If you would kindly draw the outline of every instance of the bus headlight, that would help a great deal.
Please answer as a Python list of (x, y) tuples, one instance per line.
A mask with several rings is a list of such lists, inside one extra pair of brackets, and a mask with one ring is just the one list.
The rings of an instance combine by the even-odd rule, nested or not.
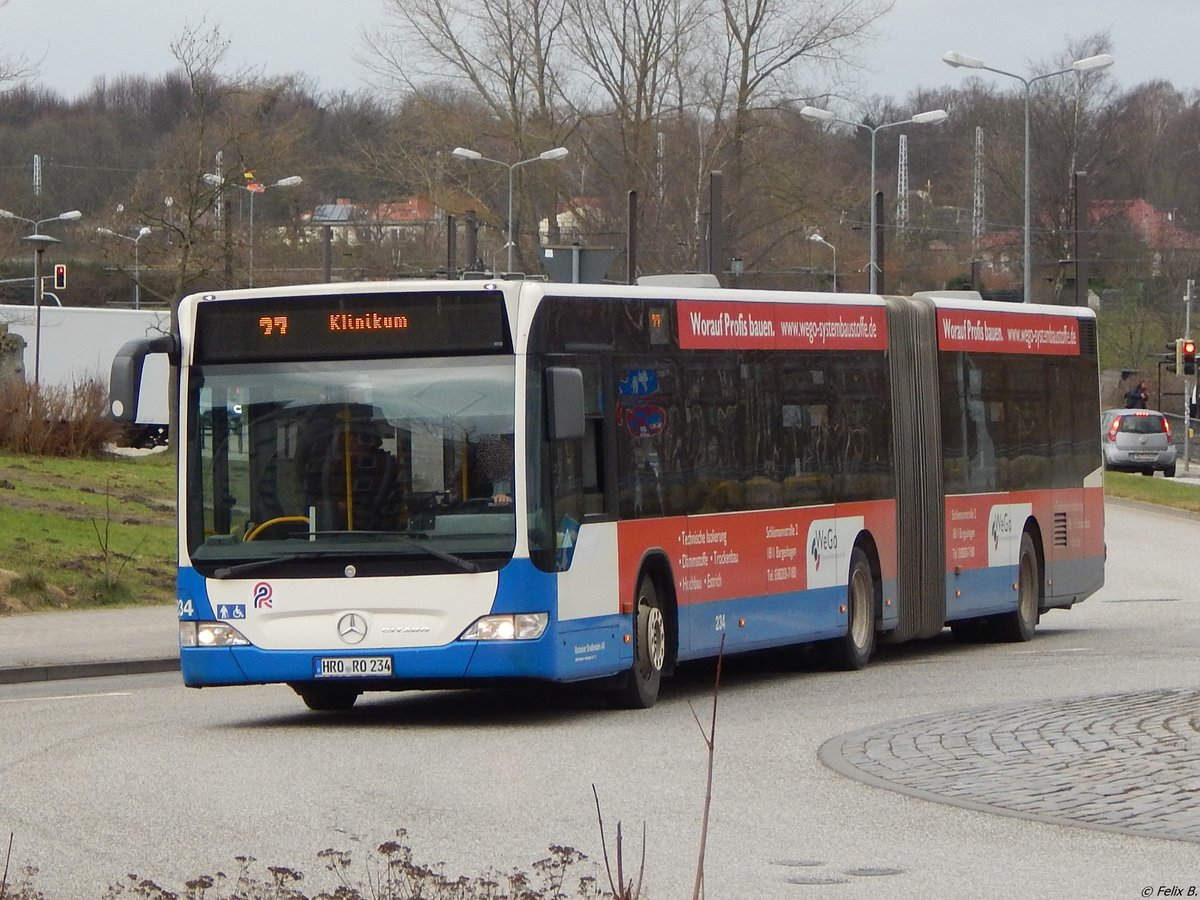
[(535, 640), (541, 637), (548, 625), (548, 613), (525, 613), (521, 614), (489, 615), (476, 620), (461, 636), (460, 640), (496, 641), (519, 640)]
[(231, 625), (218, 621), (180, 621), (180, 647), (217, 647), (250, 645), (250, 641)]

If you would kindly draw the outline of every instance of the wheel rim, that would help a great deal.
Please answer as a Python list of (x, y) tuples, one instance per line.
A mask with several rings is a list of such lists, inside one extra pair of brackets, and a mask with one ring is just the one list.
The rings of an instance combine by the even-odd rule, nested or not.
[(661, 671), (665, 661), (666, 649), (666, 634), (664, 618), (659, 608), (643, 602), (639, 607), (639, 618), (645, 623), (641, 634), (643, 650), (643, 670), (646, 675)]
[(1020, 567), (1019, 584), (1019, 613), (1023, 621), (1032, 622), (1036, 616), (1036, 606), (1037, 602), (1035, 561), (1032, 554), (1027, 553), (1022, 555)]
[(870, 580), (863, 568), (859, 567), (854, 570), (851, 580), (850, 589), (850, 635), (855, 647), (865, 647), (870, 639), (871, 623), (870, 619), (871, 587)]

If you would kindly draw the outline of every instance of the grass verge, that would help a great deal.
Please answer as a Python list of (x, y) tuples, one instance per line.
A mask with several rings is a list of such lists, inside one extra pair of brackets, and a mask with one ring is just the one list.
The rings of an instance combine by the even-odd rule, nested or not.
[(124, 605), (162, 604), (173, 601), (175, 545), (175, 464), (169, 452), (138, 457), (58, 458), (0, 452), (0, 612)]
[(1116, 472), (1106, 472), (1104, 476), (1104, 490), (1107, 497), (1137, 501), (1192, 512), (1200, 512), (1200, 486), (1162, 477), (1147, 477), (1142, 475)]

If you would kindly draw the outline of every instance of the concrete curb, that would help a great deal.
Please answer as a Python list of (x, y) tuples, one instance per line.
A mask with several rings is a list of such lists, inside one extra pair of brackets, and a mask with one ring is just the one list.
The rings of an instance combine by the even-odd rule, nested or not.
[(151, 659), (84, 662), (0, 668), (0, 685), (87, 678), (179, 671), (181, 662), (178, 657)]

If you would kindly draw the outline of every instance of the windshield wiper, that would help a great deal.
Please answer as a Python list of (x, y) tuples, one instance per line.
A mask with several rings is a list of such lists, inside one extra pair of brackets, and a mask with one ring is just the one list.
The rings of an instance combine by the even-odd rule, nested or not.
[(465, 572), (476, 573), (482, 571), (477, 564), (463, 558), (434, 547), (424, 545), (417, 541), (410, 538), (400, 537), (399, 540), (406, 545), (421, 551), (439, 560), (455, 566)]
[[(313, 533), (315, 537), (326, 536), (361, 536), (386, 537), (389, 541), (398, 542), (424, 553), (434, 558), (452, 565), (465, 572), (475, 573), (482, 570), (475, 563), (453, 554), (424, 544), (412, 538), (406, 537), (393, 531), (349, 530), (340, 530), (332, 531), (326, 530)], [(307, 533), (299, 537), (307, 539), (309, 535)], [(422, 535), (426, 540), (428, 535)]]
[[(299, 553), (293, 553), (253, 560), (230, 566), (219, 567), (213, 573), (215, 578), (222, 579), (256, 570), (265, 567), (306, 559), (361, 556), (381, 556), (394, 554), (390, 548), (380, 548), (366, 549), (325, 550)], [(433, 558), (451, 565), (463, 572), (476, 573), (481, 571), (480, 567), (473, 562), (433, 547), (426, 546), (417, 541), (397, 535), (391, 532), (326, 532), (326, 534), (386, 534), (393, 540), (420, 551)]]
[(260, 568), (276, 564), (290, 562), (302, 558), (313, 556), (322, 556), (326, 554), (321, 553), (317, 554), (286, 554), (279, 556), (254, 560), (231, 566), (217, 568), (213, 574), (216, 579), (225, 579), (233, 575), (249, 572)]

